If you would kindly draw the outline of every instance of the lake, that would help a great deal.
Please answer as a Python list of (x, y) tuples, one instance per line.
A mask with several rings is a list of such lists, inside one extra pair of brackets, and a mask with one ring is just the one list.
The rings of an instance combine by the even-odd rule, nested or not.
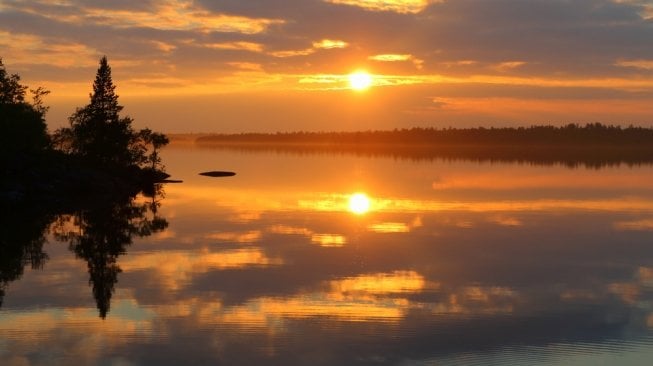
[[(174, 145), (163, 152), (167, 171), (184, 183), (167, 183), (160, 194), (130, 202), (108, 202), (92, 210), (56, 217), (42, 217), (30, 210), (5, 216), (1, 234), (25, 245), (15, 253), (3, 253), (0, 262), (0, 357), (3, 365), (219, 365), (649, 365), (653, 352), (653, 165), (576, 166), (455, 159), (408, 159), (360, 154), (227, 150)], [(206, 170), (233, 170), (235, 177), (213, 178), (197, 175)]]

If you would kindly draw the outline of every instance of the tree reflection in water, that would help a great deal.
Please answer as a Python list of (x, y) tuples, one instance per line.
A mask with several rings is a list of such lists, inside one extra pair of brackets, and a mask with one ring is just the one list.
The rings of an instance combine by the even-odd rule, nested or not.
[(48, 258), (43, 250), (43, 246), (46, 241), (45, 234), (55, 216), (49, 213), (38, 204), (13, 205), (3, 201), (0, 205), (2, 214), (0, 229), (0, 307), (3, 302), (5, 291), (10, 283), (21, 278), (24, 268), (29, 263), (33, 269), (41, 269)]
[[(42, 246), (46, 242), (45, 235), (49, 229), (56, 240), (69, 243), (69, 248), (77, 257), (88, 262), (89, 283), (92, 287), (100, 317), (105, 318), (110, 308), (110, 301), (121, 271), (117, 258), (126, 252), (126, 248), (133, 243), (133, 237), (146, 237), (167, 228), (168, 222), (157, 214), (163, 192), (161, 185), (158, 184), (142, 193), (145, 199), (141, 199), (132, 194), (103, 195), (76, 201), (64, 210), (39, 210), (37, 205), (20, 205), (25, 208), (16, 214), (7, 215), (0, 230), (0, 305), (6, 288), (10, 282), (20, 278), (27, 263), (31, 263), (33, 268), (42, 268), (47, 258)], [(10, 208), (5, 207), (8, 213)]]

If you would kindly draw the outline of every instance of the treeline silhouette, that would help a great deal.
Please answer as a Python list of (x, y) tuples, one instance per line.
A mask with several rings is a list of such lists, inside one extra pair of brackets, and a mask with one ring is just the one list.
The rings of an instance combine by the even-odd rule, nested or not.
[(622, 164), (633, 165), (653, 163), (653, 128), (629, 126), (625, 127), (595, 123), (586, 125), (570, 124), (560, 127), (552, 126), (539, 126), (508, 128), (478, 128), (456, 129), (416, 128), (386, 131), (344, 132), (314, 132), (219, 134), (203, 135), (195, 139), (196, 146), (247, 151), (271, 151), (296, 154), (334, 153), (370, 156), (384, 156), (402, 159), (421, 160), (469, 160), (481, 162), (512, 162), (532, 164), (599, 167)]
[(289, 132), (269, 133), (214, 134), (201, 136), (195, 140), (199, 143), (282, 143), (339, 145), (354, 144), (380, 144), (392, 146), (401, 145), (438, 145), (442, 146), (455, 145), (571, 145), (586, 146), (609, 145), (644, 145), (653, 146), (653, 128), (648, 128), (631, 126), (625, 127), (595, 123), (586, 125), (570, 124), (560, 127), (552, 126), (544, 126), (493, 128), (482, 127), (461, 129), (455, 128), (440, 129), (428, 128), (398, 129), (387, 131), (341, 132)]

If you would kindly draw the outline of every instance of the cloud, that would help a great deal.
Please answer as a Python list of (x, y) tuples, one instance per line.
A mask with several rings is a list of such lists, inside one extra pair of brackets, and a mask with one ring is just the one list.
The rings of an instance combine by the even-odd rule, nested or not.
[(404, 14), (411, 13), (418, 13), (422, 11), (431, 3), (440, 1), (428, 0), (324, 0), (327, 2), (335, 4), (340, 4), (360, 7), (372, 11), (390, 11)]
[[(37, 64), (48, 65), (62, 68), (79, 67), (95, 63), (98, 51), (86, 45), (80, 43), (67, 41), (52, 41), (38, 35), (4, 32), (0, 29), (0, 46), (3, 50), (3, 54), (0, 55), (12, 63), (27, 64)], [(71, 53), (77, 57), (70, 57)]]
[(423, 69), (424, 60), (415, 57), (409, 54), (380, 54), (378, 55), (369, 56), (368, 59), (373, 61), (386, 62), (401, 62), (410, 61), (414, 64), (417, 69)]
[(275, 51), (269, 52), (270, 55), (276, 57), (283, 58), (299, 56), (305, 56), (310, 55), (322, 49), (323, 50), (340, 49), (345, 48), (349, 45), (347, 42), (340, 40), (323, 39), (321, 40), (312, 42), (312, 46), (308, 48), (301, 49), (295, 50), (285, 50)]
[(520, 67), (527, 64), (527, 62), (521, 61), (505, 61), (507, 62), (502, 62), (496, 65), (495, 68), (500, 71), (506, 71)]
[(388, 62), (407, 61), (411, 59), (412, 57), (411, 55), (405, 54), (381, 54), (379, 55), (374, 55), (367, 58), (375, 61)]
[(348, 43), (344, 41), (340, 40), (322, 39), (324, 40), (322, 40), (318, 42), (313, 42), (313, 48), (320, 49), (327, 49), (342, 48), (346, 48), (348, 45)]
[[(33, 6), (21, 6), (15, 3), (10, 8), (41, 16), (58, 21), (82, 26), (86, 24), (104, 25), (116, 28), (149, 28), (161, 30), (197, 30), (203, 32), (235, 32), (247, 34), (252, 34), (266, 31), (269, 26), (276, 24), (283, 24), (283, 20), (275, 19), (253, 18), (223, 14), (215, 14), (197, 6), (192, 0), (165, 0), (153, 3), (148, 9), (101, 8), (68, 2), (32, 2)], [(52, 13), (39, 11), (39, 7), (44, 5), (60, 11)]]
[(639, 69), (649, 70), (653, 70), (653, 59), (649, 60), (622, 60), (615, 63), (616, 66), (625, 67), (629, 67)]
[(204, 44), (201, 46), (208, 48), (222, 50), (241, 50), (253, 52), (263, 52), (263, 45), (258, 43), (248, 42), (225, 42), (223, 43), (210, 43)]

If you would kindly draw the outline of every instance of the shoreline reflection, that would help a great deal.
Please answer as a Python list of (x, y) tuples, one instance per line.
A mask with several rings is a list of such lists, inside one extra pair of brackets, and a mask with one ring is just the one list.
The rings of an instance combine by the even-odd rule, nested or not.
[[(19, 279), (23, 272), (24, 265), (30, 263), (33, 269), (43, 269), (48, 256), (43, 250), (43, 245), (47, 242), (46, 234), (51, 234), (56, 241), (68, 243), (69, 249), (78, 258), (87, 262), (89, 281), (100, 318), (106, 318), (121, 268), (118, 263), (118, 258), (126, 253), (127, 247), (131, 245), (134, 237), (142, 238), (165, 230), (168, 226), (168, 222), (157, 214), (161, 203), (157, 196), (162, 196), (163, 192), (161, 185), (157, 184), (145, 193), (141, 201), (131, 194), (98, 195), (82, 201), (72, 201), (63, 209), (59, 207), (44, 207), (39, 203), (21, 202), (18, 210), (7, 216), (3, 223), (2, 242), (0, 246), (5, 251), (0, 268), (0, 306), (9, 282)], [(14, 223), (6, 221), (11, 218), (18, 221)], [(10, 203), (3, 203), (3, 207), (9, 207)]]

